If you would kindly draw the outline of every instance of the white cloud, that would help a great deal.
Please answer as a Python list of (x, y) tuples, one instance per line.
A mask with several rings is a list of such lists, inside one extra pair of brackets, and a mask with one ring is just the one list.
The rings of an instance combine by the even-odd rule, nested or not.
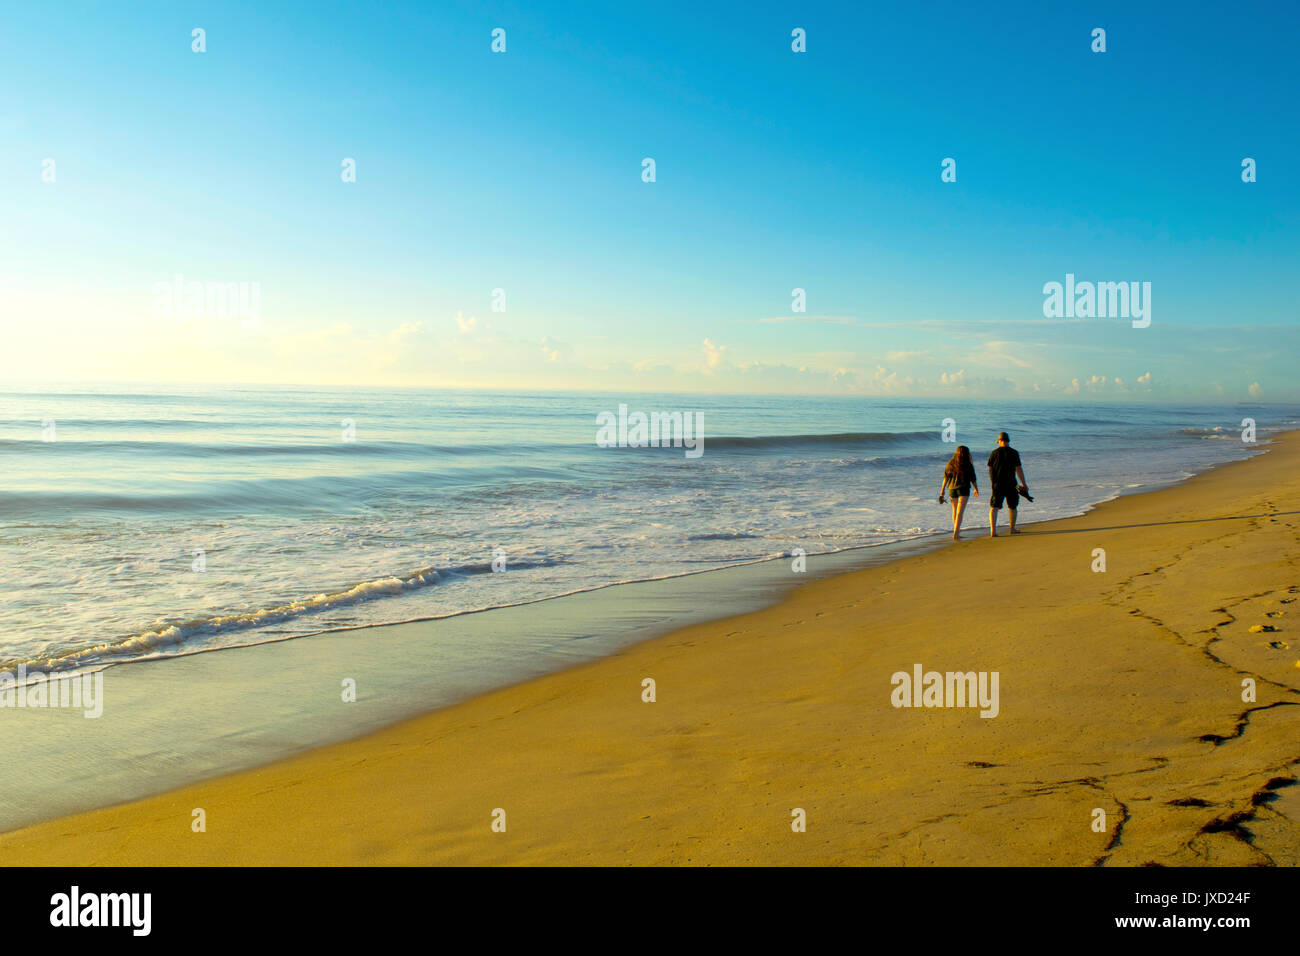
[(757, 323), (768, 324), (778, 324), (789, 323), (812, 324), (859, 325), (864, 324), (859, 320), (853, 317), (841, 316), (822, 316), (791, 315), (787, 316), (764, 317), (757, 319)]
[(1010, 354), (1011, 350), (1023, 350), (1027, 348), (1024, 344), (1005, 340), (995, 340), (984, 343), (982, 351), (978, 354), (977, 361), (1007, 364), (1022, 368), (1030, 368), (1032, 364), (1016, 355)]
[(458, 311), (455, 318), (458, 329), (461, 334), (470, 334), (475, 328), (478, 322), (477, 318), (472, 316), (468, 319), (462, 318), (462, 313)]
[(1252, 398), (1259, 398), (1262, 394), (1262, 389), (1259, 382), (1254, 382), (1249, 386), (1248, 391)]
[(709, 338), (703, 339), (703, 347), (706, 365), (710, 369), (716, 369), (720, 364), (726, 347), (714, 344)]
[(405, 340), (418, 334), (422, 331), (423, 325), (423, 321), (417, 321), (413, 323), (403, 323), (388, 333), (388, 338), (390, 342), (396, 345), (402, 344)]
[(912, 376), (900, 376), (897, 371), (891, 371), (882, 366), (877, 365), (872, 381), (879, 390), (887, 392), (906, 392), (914, 383)]

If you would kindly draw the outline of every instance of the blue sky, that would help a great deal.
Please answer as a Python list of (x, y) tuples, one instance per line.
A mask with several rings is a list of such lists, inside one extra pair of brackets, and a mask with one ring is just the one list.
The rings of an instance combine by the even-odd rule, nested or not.
[[(0, 371), (10, 377), (563, 388), (1012, 395), (1298, 400), (1296, 263), (1300, 261), (1296, 44), (1300, 7), (1270, 3), (965, 4), (438, 4), (65, 4), (9, 10), (0, 39), (0, 196), (7, 224), (0, 239), (0, 317), (11, 345)], [(1135, 330), (1126, 319), (1044, 319), (1042, 286), (1069, 273), (1082, 280), (1151, 282), (1151, 327)], [(186, 282), (259, 284), (261, 312), (252, 327), (232, 315), (159, 310), (155, 285), (180, 273)], [(1258, 182), (1241, 182), (1242, 158), (1257, 160)], [(791, 52), (793, 28), (807, 30), (807, 53)], [(940, 182), (943, 158), (956, 159), (957, 182)], [(192, 28), (205, 29), (207, 53), (191, 52)], [(356, 159), (356, 183), (340, 181), (343, 158)], [(793, 288), (806, 289), (807, 312), (791, 312)], [(506, 53), (491, 52), (491, 30), (506, 30)], [(1106, 29), (1106, 53), (1091, 52), (1093, 28)], [(656, 160), (656, 182), (642, 182), (642, 158)], [(505, 289), (505, 312), (491, 311), (494, 288)], [(45, 159), (55, 160), (55, 182), (41, 181)]]

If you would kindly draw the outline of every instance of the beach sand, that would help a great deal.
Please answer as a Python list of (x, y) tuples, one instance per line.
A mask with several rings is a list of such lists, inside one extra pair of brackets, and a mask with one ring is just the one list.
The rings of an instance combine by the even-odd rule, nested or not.
[[(1300, 865), (1300, 707), (1300, 433), (1286, 433), (1264, 455), (1217, 469), (1175, 487), (1105, 503), (1083, 517), (1027, 526), (1022, 535), (988, 540), (985, 500), (972, 500), (963, 544), (811, 583), (766, 610), (684, 629), (601, 660), (481, 696), (361, 738), (137, 802), (41, 823), (0, 836), (0, 863), (23, 864), (605, 864)], [(998, 672), (999, 713), (984, 719), (976, 708), (895, 708), (891, 675), (926, 670)], [(642, 702), (644, 678), (656, 681), (656, 702)], [(193, 809), (206, 813), (206, 832), (192, 832)], [(796, 807), (806, 813), (806, 833), (791, 829)], [(495, 809), (505, 811), (505, 833), (491, 829)], [(1243, 701), (1245, 678), (1255, 682), (1255, 701)], [(1106, 571), (1093, 571), (1098, 548), (1105, 550)]]

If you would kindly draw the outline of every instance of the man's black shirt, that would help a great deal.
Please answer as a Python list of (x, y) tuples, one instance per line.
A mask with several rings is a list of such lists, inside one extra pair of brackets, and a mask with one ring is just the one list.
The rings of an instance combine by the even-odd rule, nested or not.
[(1009, 446), (999, 446), (993, 450), (989, 457), (988, 464), (991, 489), (1015, 489), (1017, 484), (1016, 468), (1022, 464), (1017, 450)]

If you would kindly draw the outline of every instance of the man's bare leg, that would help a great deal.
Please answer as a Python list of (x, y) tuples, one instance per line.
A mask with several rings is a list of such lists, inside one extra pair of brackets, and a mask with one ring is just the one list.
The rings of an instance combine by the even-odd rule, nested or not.
[(989, 513), (990, 537), (997, 537), (997, 533), (996, 528), (998, 516), (998, 508), (990, 507)]
[(1021, 533), (1016, 530), (1016, 524), (1017, 510), (1014, 508), (1008, 508), (1009, 512), (1010, 534), (1016, 534)]

